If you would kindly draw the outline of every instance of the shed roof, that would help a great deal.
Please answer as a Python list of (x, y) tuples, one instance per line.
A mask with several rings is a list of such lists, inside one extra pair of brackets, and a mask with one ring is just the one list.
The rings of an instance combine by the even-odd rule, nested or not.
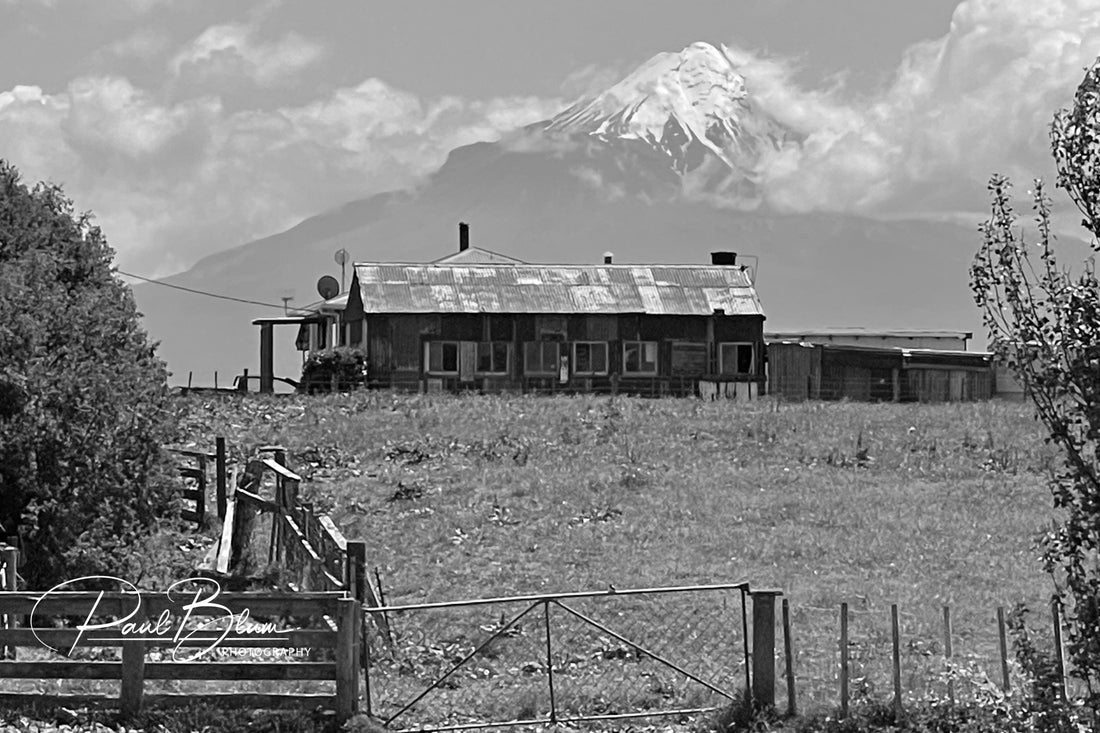
[(728, 315), (764, 315), (763, 309), (747, 273), (739, 266), (687, 265), (543, 265), (516, 264), (502, 265), (438, 265), (375, 263), (358, 263), (354, 267), (365, 313), (565, 313), (590, 314), (637, 313), (664, 315), (710, 315), (720, 309)]
[(788, 330), (765, 333), (765, 339), (779, 341), (786, 341), (805, 340), (815, 338), (846, 337), (871, 338), (930, 338), (968, 340), (973, 337), (972, 332), (957, 330), (899, 329), (876, 329), (861, 327), (836, 327), (832, 328), (795, 330)]

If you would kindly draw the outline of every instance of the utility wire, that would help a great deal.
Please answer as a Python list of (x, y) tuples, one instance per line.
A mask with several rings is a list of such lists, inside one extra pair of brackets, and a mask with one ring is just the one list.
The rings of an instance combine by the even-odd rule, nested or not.
[[(134, 274), (119, 270), (115, 270), (121, 275), (133, 278), (154, 284), (187, 292), (204, 296), (237, 302), (274, 308), (285, 310), (287, 306), (239, 298), (231, 296), (217, 294), (167, 283), (139, 275)], [(295, 310), (303, 310), (300, 308), (294, 307)]]

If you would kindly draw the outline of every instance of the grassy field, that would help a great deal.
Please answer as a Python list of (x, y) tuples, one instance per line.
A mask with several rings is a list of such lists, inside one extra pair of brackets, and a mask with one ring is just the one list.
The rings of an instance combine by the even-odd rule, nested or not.
[(993, 673), (997, 670), (995, 608), (1024, 601), (1041, 608), (1053, 590), (1033, 550), (1033, 540), (1054, 515), (1043, 479), (1056, 459), (1025, 404), (996, 402), (960, 405), (706, 403), (696, 400), (587, 397), (396, 396), (385, 392), (336, 397), (187, 399), (186, 437), (225, 435), (241, 456), (264, 444), (284, 444), (314, 503), (332, 514), (348, 538), (366, 540), (389, 604), (558, 591), (748, 581), (755, 587), (779, 587), (791, 602), (800, 700), (825, 704), (836, 700), (837, 612), (840, 601), (850, 603), (855, 690), (884, 691), (889, 685), (889, 604), (901, 606), (906, 687), (915, 693), (935, 691), (934, 667), (942, 640), (942, 605), (953, 606), (956, 656)]

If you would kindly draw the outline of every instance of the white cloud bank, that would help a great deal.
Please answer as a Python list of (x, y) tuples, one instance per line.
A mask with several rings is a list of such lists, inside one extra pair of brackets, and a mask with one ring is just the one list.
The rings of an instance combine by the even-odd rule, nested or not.
[(943, 209), (984, 202), (984, 182), (993, 171), (1011, 175), (1021, 184), (1051, 170), (1048, 133), (1054, 111), (1071, 103), (1075, 88), (1100, 53), (1100, 3), (1093, 0), (966, 0), (957, 7), (947, 35), (908, 48), (889, 86), (874, 96), (857, 99), (846, 96), (843, 89), (809, 91), (796, 88), (790, 64), (728, 47), (727, 53), (747, 77), (749, 91), (768, 112), (807, 137), (803, 146), (788, 148), (768, 162), (764, 182), (767, 202), (784, 211), (834, 210), (873, 213), (903, 209)]
[(371, 78), (305, 105), (264, 110), (227, 111), (219, 96), (209, 95), (168, 102), (116, 75), (75, 78), (62, 93), (48, 94), (31, 85), (0, 93), (0, 155), (19, 167), (27, 181), (48, 180), (61, 184), (80, 209), (92, 209), (118, 253), (120, 268), (161, 277), (184, 268), (205, 255), (283, 230), (309, 216), (358, 197), (410, 185), (440, 166), (452, 148), (486, 139), (553, 114), (562, 102), (520, 96), (480, 101), (448, 97), (426, 100)]

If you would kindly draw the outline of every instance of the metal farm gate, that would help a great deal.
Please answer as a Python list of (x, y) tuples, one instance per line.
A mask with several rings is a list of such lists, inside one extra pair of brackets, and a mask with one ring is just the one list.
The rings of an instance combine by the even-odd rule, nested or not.
[[(377, 632), (383, 624), (365, 624), (366, 711), (391, 731), (451, 731), (464, 729), (703, 714), (724, 708), (750, 688), (750, 666), (758, 670), (758, 662), (749, 658), (747, 605), (748, 583), (568, 593), (393, 606), (368, 610), (368, 614), (386, 616), (390, 636)], [(773, 622), (757, 624), (767, 635), (755, 645), (773, 662), (775, 591), (752, 592), (755, 614), (764, 609)], [(774, 667), (757, 675), (774, 696)]]

